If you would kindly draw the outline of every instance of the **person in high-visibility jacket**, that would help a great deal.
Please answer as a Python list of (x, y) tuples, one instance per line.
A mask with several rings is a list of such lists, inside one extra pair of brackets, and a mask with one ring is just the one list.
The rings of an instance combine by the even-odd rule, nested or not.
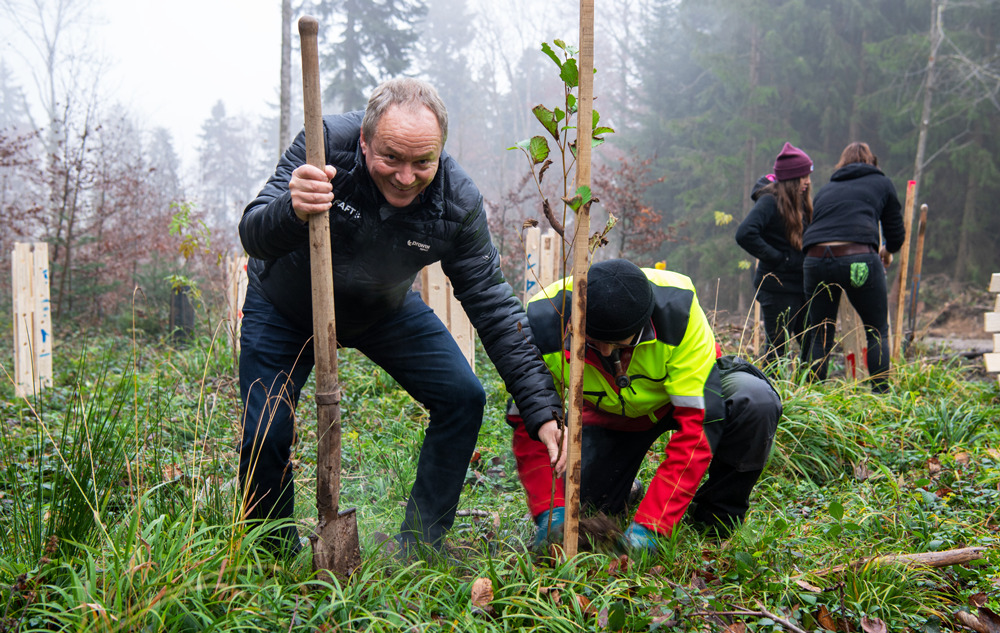
[[(583, 435), (580, 492), (584, 506), (617, 517), (628, 512), (630, 499), (643, 493), (633, 485), (649, 449), (665, 433), (671, 432), (661, 461), (624, 534), (626, 546), (654, 551), (658, 536), (668, 536), (686, 512), (694, 522), (726, 535), (742, 522), (749, 507), (749, 497), (768, 459), (782, 408), (780, 398), (763, 373), (745, 361), (721, 354), (712, 330), (699, 303), (690, 278), (671, 271), (640, 268), (625, 259), (594, 263), (587, 275), (586, 341), (582, 413)], [(565, 463), (565, 438), (558, 421), (526, 425), (513, 401), (508, 405), (507, 422), (514, 428), (513, 448), (529, 508), (537, 526), (535, 546), (558, 537), (564, 518), (564, 478)], [(548, 286), (530, 300), (526, 310), (535, 341), (559, 389), (569, 385), (569, 328), (573, 286), (571, 277)]]

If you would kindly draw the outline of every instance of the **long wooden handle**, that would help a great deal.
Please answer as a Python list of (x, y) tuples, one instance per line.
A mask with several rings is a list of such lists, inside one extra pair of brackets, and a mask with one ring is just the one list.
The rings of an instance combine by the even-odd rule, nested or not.
[[(333, 276), (329, 216), (328, 212), (310, 215), (309, 219), (312, 298), (318, 436), (319, 440), (317, 459), (317, 506), (320, 522), (333, 521), (338, 515), (341, 459), (340, 394), (337, 366)], [(323, 128), (318, 56), (318, 23), (314, 17), (304, 16), (298, 22), (302, 62), (306, 152), (307, 162), (320, 169), (325, 169), (325, 144)]]

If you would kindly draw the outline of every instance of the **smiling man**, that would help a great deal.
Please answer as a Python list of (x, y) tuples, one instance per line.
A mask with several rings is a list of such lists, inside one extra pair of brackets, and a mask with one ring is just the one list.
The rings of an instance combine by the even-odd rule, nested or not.
[[(433, 87), (414, 79), (393, 79), (375, 88), (365, 111), (324, 117), (325, 155), (329, 164), (322, 170), (306, 164), (304, 136), (300, 133), (281, 159), (265, 187), (247, 207), (240, 223), (241, 242), (250, 256), (248, 288), (241, 331), (240, 383), (244, 409), (239, 471), (246, 515), (250, 520), (291, 519), (294, 495), (290, 456), (295, 433), (294, 410), (313, 363), (308, 217), (330, 210), (337, 335), (339, 346), (356, 348), (380, 366), (430, 412), (415, 478), (397, 540), (405, 546), (421, 541), (438, 547), (451, 524), (482, 421), (486, 393), (444, 325), (410, 287), (423, 266), (439, 261), (522, 414), (539, 426), (559, 416), (560, 402), (547, 369), (535, 351), (524, 311), (499, 269), (499, 256), (491, 241), (480, 191), (460, 166), (444, 150), (448, 124), (447, 111)], [(300, 546), (296, 528), (285, 520), (271, 534), (268, 544), (280, 553), (295, 552)]]

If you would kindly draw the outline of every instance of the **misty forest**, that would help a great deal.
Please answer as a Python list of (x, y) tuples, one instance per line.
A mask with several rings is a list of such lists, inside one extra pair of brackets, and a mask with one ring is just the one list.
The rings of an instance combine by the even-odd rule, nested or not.
[[(751, 183), (767, 172), (785, 140), (805, 150), (814, 159), (813, 192), (826, 182), (844, 145), (857, 140), (868, 142), (903, 200), (908, 180), (916, 180), (916, 203), (930, 206), (923, 274), (982, 287), (1000, 266), (999, 215), (989, 208), (999, 189), (995, 146), (1000, 113), (997, 34), (1000, 6), (991, 1), (775, 2), (612, 0), (596, 6), (594, 95), (602, 124), (615, 130), (594, 153), (595, 222), (611, 211), (620, 220), (596, 259), (624, 256), (646, 265), (658, 261), (695, 279), (703, 298), (719, 308), (744, 311), (752, 299), (748, 256), (733, 242), (734, 229), (750, 208)], [(235, 228), (241, 211), (267, 178), (280, 151), (301, 127), (301, 92), (293, 17), (309, 12), (320, 18), (321, 66), (325, 112), (362, 109), (369, 89), (386, 77), (407, 74), (429, 79), (441, 92), (453, 121), (446, 149), (471, 173), (485, 195), (497, 247), (513, 282), (522, 277), (519, 232), (525, 219), (544, 220), (522, 153), (507, 148), (542, 131), (530, 110), (535, 104), (561, 102), (563, 86), (539, 45), (559, 38), (574, 47), (578, 25), (575, 3), (493, 3), (458, 0), (330, 1), (288, 6), (287, 96), (262, 94), (274, 107), (273, 116), (257, 121), (229, 114), (236, 107), (221, 100), (204, 116), (196, 165), (182, 165), (166, 129), (150, 129), (105, 92), (85, 48), (87, 2), (26, 3), (5, 0), (2, 7), (35, 42), (36, 83), (18, 86), (10, 69), (23, 59), (0, 59), (0, 250), (7, 259), (14, 241), (46, 240), (51, 246), (53, 316), (95, 323), (131, 312), (132, 288), (141, 287), (152, 309), (163, 301), (162, 279), (178, 274), (212, 277), (213, 258), (240, 250)], [(199, 249), (178, 250), (178, 244), (197, 230), (205, 233)]]
[[(1000, 400), (989, 360), (919, 339), (892, 360), (891, 389), (875, 394), (864, 381), (844, 380), (847, 352), (833, 379), (811, 382), (796, 357), (774, 364), (773, 385), (783, 407), (745, 523), (727, 537), (682, 522), (648, 552), (625, 549), (619, 524), (576, 556), (530, 547), (537, 526), (527, 507), (506, 419), (508, 392), (481, 343), (469, 357), (486, 394), (485, 416), (442, 558), (418, 560), (382, 549), (404, 514), (429, 415), (387, 372), (354, 349), (335, 350), (344, 394), (306, 383), (294, 415), (295, 529), (303, 548), (284, 559), (266, 548), (268, 528), (245, 521), (238, 472), (242, 414), (236, 338), (227, 338), (229, 275), (243, 252), (237, 229), (240, 218), (304, 123), (298, 18), (317, 17), (323, 113), (363, 110), (373, 86), (392, 76), (416, 76), (436, 86), (449, 110), (448, 151), (479, 186), (505, 276), (519, 293), (526, 287), (524, 227), (565, 225), (568, 246), (574, 221), (573, 198), (572, 122), (561, 137), (536, 108), (575, 112), (581, 7), (551, 0), (271, 0), (281, 74), (250, 88), (270, 114), (255, 119), (222, 97), (203, 116), (196, 151), (183, 156), (173, 131), (144, 121), (103, 78), (108, 64), (87, 32), (95, 17), (91, 0), (0, 0), (0, 20), (15, 37), (0, 52), (0, 302), (16, 303), (19, 286), (10, 274), (16, 243), (47, 243), (55, 377), (29, 396), (11, 376), (10, 338), (0, 358), (0, 631), (688, 631), (987, 632), (1000, 630), (1000, 450)], [(810, 155), (813, 195), (830, 177), (845, 145), (867, 142), (902, 202), (929, 209), (922, 250), (924, 329), (949, 306), (971, 312), (975, 338), (994, 299), (980, 301), (1000, 267), (1000, 82), (1000, 0), (596, 0), (594, 28), (592, 199), (593, 262), (621, 257), (690, 276), (724, 353), (762, 356), (746, 342), (755, 299), (751, 257), (735, 243), (736, 229), (752, 208), (751, 190), (787, 141)], [(346, 579), (318, 574), (309, 557), (325, 457), (336, 452), (343, 506), (355, 506), (363, 559)], [(344, 407), (343, 443), (326, 452), (318, 405)], [(546, 135), (554, 150), (544, 179), (528, 139)], [(187, 297), (194, 322), (179, 337), (173, 313), (179, 296)], [(641, 466), (639, 483), (653, 479), (661, 457), (652, 448)], [(892, 297), (906, 273), (897, 257), (886, 272)], [(0, 328), (17, 336), (17, 303), (0, 314)], [(207, 48), (212, 43), (179, 39), (176, 46)]]

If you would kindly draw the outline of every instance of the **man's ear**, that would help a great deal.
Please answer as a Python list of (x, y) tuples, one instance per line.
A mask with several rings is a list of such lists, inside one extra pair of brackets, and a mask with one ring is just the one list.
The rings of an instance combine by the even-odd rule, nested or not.
[(367, 144), (364, 133), (363, 128), (360, 131), (360, 144), (361, 150), (363, 155), (367, 156)]

